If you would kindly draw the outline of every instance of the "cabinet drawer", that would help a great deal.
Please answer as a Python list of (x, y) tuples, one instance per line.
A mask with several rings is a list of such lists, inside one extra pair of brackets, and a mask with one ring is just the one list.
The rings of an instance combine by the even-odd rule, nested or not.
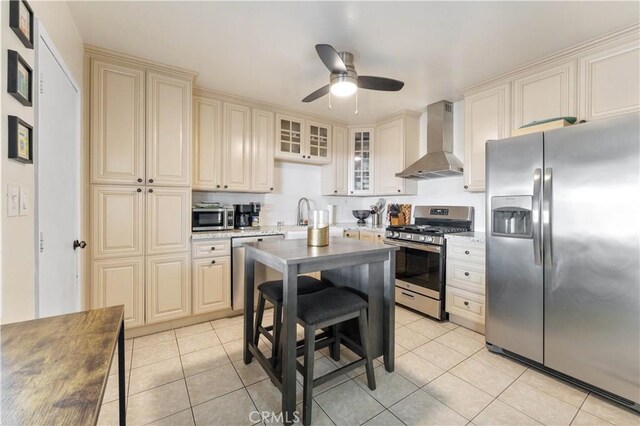
[(469, 262), (458, 262), (449, 260), (447, 261), (446, 280), (446, 284), (468, 291), (484, 295), (485, 293), (485, 270), (480, 264)]
[(446, 290), (446, 311), (451, 314), (458, 316), (479, 324), (485, 324), (485, 300), (484, 296), (473, 293), (453, 287), (447, 285)]
[(211, 257), (226, 256), (230, 255), (230, 240), (226, 239), (227, 240), (213, 240), (198, 242), (193, 242), (192, 258), (196, 259), (199, 258)]
[(450, 260), (474, 261), (484, 263), (485, 257), (485, 244), (474, 242), (460, 242), (452, 240), (447, 240), (447, 259)]
[(358, 231), (344, 231), (343, 236), (347, 238), (351, 238), (358, 239), (360, 238), (360, 232)]

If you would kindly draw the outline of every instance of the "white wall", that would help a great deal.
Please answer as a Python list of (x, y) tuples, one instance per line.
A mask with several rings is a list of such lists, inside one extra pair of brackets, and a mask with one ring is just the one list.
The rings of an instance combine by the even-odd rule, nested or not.
[[(0, 178), (4, 198), (7, 192), (7, 185), (18, 185), (27, 189), (30, 195), (31, 212), (25, 216), (7, 218), (6, 209), (1, 210), (2, 226), (2, 308), (0, 322), (5, 323), (31, 319), (35, 313), (35, 249), (36, 251), (34, 204), (35, 184), (34, 165), (21, 164), (7, 159), (8, 135), (3, 130), (0, 166), (1, 170)], [(30, 1), (35, 16), (41, 20), (78, 84), (82, 87), (83, 76), (82, 67), (83, 50), (82, 41), (71, 15), (66, 2), (52, 1)], [(6, 64), (8, 49), (16, 50), (34, 69), (34, 50), (25, 48), (8, 25), (9, 1), (2, 1), (0, 5), (1, 9), (1, 35), (2, 63)], [(4, 90), (0, 93), (2, 127), (6, 126), (7, 115), (15, 115), (34, 125), (34, 107), (24, 107)], [(2, 81), (7, 82), (7, 68), (2, 65)]]
[[(229, 204), (236, 204), (252, 202), (262, 202), (261, 224), (275, 225), (279, 221), (289, 224), (295, 224), (297, 203), (300, 197), (306, 197), (314, 201), (318, 208), (325, 208), (329, 204), (335, 204), (337, 223), (356, 223), (351, 211), (357, 209), (368, 209), (380, 197), (351, 197), (321, 196), (321, 174), (320, 167), (294, 163), (276, 162), (275, 175), (275, 192), (268, 194), (208, 193), (194, 192), (194, 201), (209, 200)], [(409, 203), (413, 205), (452, 205), (473, 206), (475, 210), (475, 229), (482, 232), (485, 228), (485, 193), (469, 193), (463, 189), (463, 176), (419, 181), (418, 194), (414, 196), (399, 196), (385, 197), (388, 203)], [(464, 101), (454, 103), (454, 154), (463, 161), (464, 155)], [(420, 119), (420, 155), (426, 154), (426, 136), (427, 116), (425, 112)]]

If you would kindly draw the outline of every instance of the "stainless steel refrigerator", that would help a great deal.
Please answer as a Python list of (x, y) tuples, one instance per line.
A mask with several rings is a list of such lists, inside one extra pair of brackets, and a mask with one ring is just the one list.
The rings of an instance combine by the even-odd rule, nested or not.
[(516, 357), (640, 410), (640, 118), (637, 114), (596, 121), (541, 133), (488, 142), (486, 150), (487, 252), (487, 304), (486, 339), (490, 350)]

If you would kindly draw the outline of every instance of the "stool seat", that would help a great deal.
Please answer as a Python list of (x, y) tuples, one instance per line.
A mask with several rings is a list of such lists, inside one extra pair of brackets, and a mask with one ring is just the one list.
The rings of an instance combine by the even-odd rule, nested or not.
[[(304, 295), (326, 289), (331, 287), (331, 285), (323, 282), (311, 276), (302, 275), (298, 277), (297, 295)], [(264, 294), (269, 299), (276, 302), (283, 302), (283, 280), (275, 280), (273, 281), (268, 281), (263, 283), (258, 286), (258, 290)]]
[(331, 287), (312, 293), (299, 296), (297, 310), (298, 318), (307, 324), (318, 324), (347, 314), (356, 313), (367, 308), (368, 304), (362, 297), (347, 289), (338, 287)]

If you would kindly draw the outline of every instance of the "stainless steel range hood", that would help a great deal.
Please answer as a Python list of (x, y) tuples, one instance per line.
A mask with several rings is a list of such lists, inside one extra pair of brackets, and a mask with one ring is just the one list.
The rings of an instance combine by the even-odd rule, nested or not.
[(463, 170), (462, 162), (452, 153), (453, 147), (453, 104), (445, 100), (432, 104), (427, 107), (427, 154), (401, 172), (396, 174), (397, 177), (412, 179), (427, 179), (453, 176), (462, 174)]

